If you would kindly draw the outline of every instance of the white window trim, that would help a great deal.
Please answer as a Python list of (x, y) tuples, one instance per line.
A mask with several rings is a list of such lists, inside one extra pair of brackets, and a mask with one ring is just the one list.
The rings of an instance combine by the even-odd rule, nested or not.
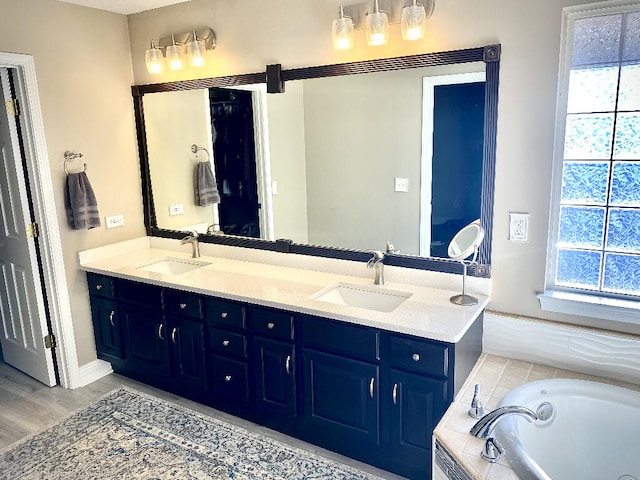
[(561, 48), (559, 64), (558, 93), (557, 97), (550, 208), (545, 286), (545, 291), (538, 296), (542, 310), (636, 324), (640, 323), (640, 301), (615, 298), (583, 292), (568, 291), (555, 285), (556, 259), (556, 250), (555, 246), (559, 227), (559, 217), (567, 106), (571, 56), (571, 45), (573, 37), (573, 25), (574, 19), (640, 10), (640, 3), (636, 0), (612, 0), (592, 4), (563, 8), (561, 36)]

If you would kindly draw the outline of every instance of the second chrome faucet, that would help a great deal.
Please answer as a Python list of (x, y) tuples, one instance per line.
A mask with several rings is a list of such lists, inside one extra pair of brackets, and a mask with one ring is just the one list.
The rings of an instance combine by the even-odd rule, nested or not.
[(373, 256), (367, 263), (367, 267), (374, 269), (375, 273), (374, 284), (377, 285), (384, 285), (384, 254), (380, 251), (372, 251)]
[(193, 231), (181, 240), (181, 246), (189, 242), (192, 246), (192, 258), (199, 258), (200, 256), (199, 248), (198, 233)]

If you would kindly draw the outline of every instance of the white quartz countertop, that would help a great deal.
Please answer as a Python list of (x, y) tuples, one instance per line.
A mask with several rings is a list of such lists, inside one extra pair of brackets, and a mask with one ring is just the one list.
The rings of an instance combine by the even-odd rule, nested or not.
[(209, 264), (180, 275), (170, 275), (146, 271), (138, 268), (164, 258), (191, 260), (190, 253), (153, 248), (131, 249), (110, 246), (79, 253), (81, 269), (90, 272), (233, 300), (328, 318), (451, 343), (459, 341), (472, 323), (489, 303), (489, 297), (474, 294), (479, 301), (477, 305), (464, 307), (452, 304), (448, 299), (459, 292), (449, 290), (389, 282), (377, 288), (411, 293), (410, 297), (391, 312), (382, 312), (315, 300), (310, 297), (324, 288), (340, 283), (373, 286), (372, 279), (278, 265), (203, 255), (197, 260)]

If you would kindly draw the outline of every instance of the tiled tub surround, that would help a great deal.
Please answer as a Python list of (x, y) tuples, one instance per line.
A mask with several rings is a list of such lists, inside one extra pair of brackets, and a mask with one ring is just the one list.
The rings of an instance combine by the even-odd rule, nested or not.
[[(145, 237), (79, 253), (81, 268), (86, 271), (203, 294), (215, 294), (217, 297), (314, 315), (321, 315), (327, 318), (452, 343), (457, 343), (488, 303), (488, 296), (476, 293), (487, 289), (488, 281), (480, 278), (468, 288), (479, 300), (478, 305), (471, 307), (454, 306), (448, 299), (459, 292), (454, 284), (461, 281), (459, 275), (442, 275), (434, 278), (431, 272), (399, 268), (385, 267), (387, 282), (381, 288), (412, 293), (411, 297), (391, 312), (381, 312), (312, 300), (310, 296), (327, 287), (341, 282), (367, 286), (373, 285), (373, 273), (363, 263), (310, 258), (302, 256), (204, 244), (200, 244), (201, 256), (198, 260), (210, 264), (180, 275), (168, 275), (145, 271), (137, 268), (167, 257), (191, 260), (191, 248), (187, 245), (180, 245), (179, 241)], [(451, 289), (430, 287), (428, 281), (438, 285), (448, 282)], [(233, 256), (252, 260), (239, 260)]]
[[(529, 382), (557, 378), (579, 379), (617, 385), (634, 390), (640, 391), (639, 385), (572, 371), (484, 353), (481, 357), (454, 401), (434, 431), (434, 441), (443, 446), (458, 465), (472, 480), (518, 480), (519, 476), (513, 471), (505, 457), (501, 458), (496, 464), (490, 464), (481, 458), (480, 454), (485, 442), (470, 435), (469, 431), (476, 421), (467, 414), (476, 384), (481, 385), (480, 398), (487, 413), (496, 407), (502, 398), (514, 388)], [(466, 478), (463, 473), (459, 478)]]

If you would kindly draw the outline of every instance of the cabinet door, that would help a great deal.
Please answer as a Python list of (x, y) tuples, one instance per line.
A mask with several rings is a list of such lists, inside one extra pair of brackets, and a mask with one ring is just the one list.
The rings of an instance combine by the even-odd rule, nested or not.
[(126, 328), (126, 341), (128, 356), (128, 366), (134, 374), (156, 376), (170, 376), (170, 370), (167, 326), (162, 313), (152, 311), (148, 308), (123, 305), (121, 309)]
[(401, 475), (413, 478), (423, 477), (430, 469), (433, 430), (447, 408), (447, 381), (439, 380), (394, 370), (391, 370), (391, 391), (387, 393), (390, 400), (390, 426), (392, 457), (396, 469)]
[(330, 448), (337, 448), (341, 451), (362, 448), (366, 454), (367, 447), (379, 444), (379, 396), (378, 392), (379, 366), (369, 363), (304, 348), (304, 415), (305, 429), (311, 434), (315, 435), (322, 443)]
[(121, 326), (116, 301), (98, 297), (91, 297), (91, 307), (98, 357), (107, 361), (114, 359), (123, 359), (124, 357)]
[(168, 320), (172, 373), (176, 380), (194, 388), (204, 389), (206, 383), (205, 366), (204, 333), (204, 328), (202, 323), (181, 318), (179, 319), (173, 318)]
[(294, 417), (296, 413), (296, 400), (294, 363), (294, 349), (293, 344), (257, 337), (254, 340), (254, 354), (253, 358), (257, 408), (261, 411), (272, 416), (285, 417)]

